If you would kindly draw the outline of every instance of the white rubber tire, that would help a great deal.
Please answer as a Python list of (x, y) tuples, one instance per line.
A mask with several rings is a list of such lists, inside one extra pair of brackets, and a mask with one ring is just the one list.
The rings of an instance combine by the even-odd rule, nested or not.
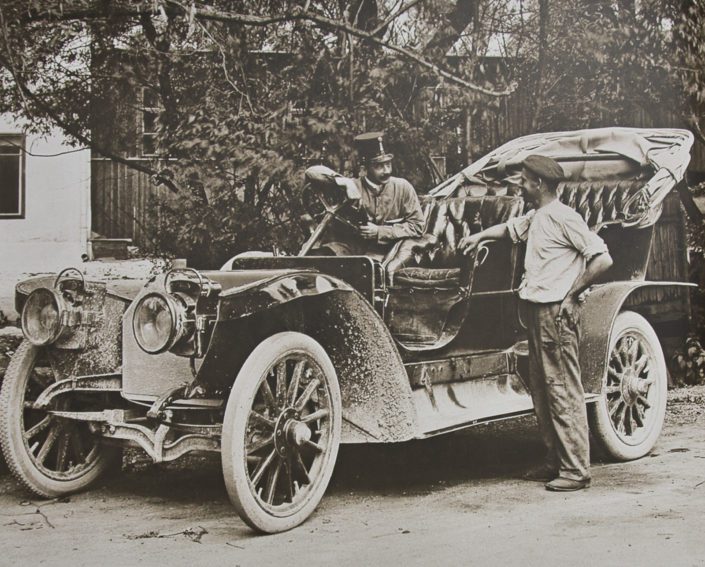
[(24, 340), (15, 352), (7, 369), (0, 391), (0, 445), (9, 470), (18, 481), (31, 492), (41, 497), (52, 498), (80, 491), (89, 486), (114, 464), (120, 453), (119, 449), (105, 446), (99, 446), (89, 465), (75, 474), (66, 474), (64, 478), (52, 478), (37, 467), (24, 438), (24, 401), (29, 379), (41, 349)]
[(650, 407), (644, 411), (643, 425), (630, 435), (624, 431), (619, 431), (610, 415), (610, 406), (614, 411), (616, 404), (625, 403), (625, 398), (623, 394), (615, 392), (613, 402), (608, 402), (608, 385), (612, 380), (613, 390), (617, 387), (607, 368), (603, 380), (602, 395), (598, 401), (588, 405), (588, 416), (591, 430), (597, 443), (610, 458), (619, 461), (633, 460), (647, 455), (653, 448), (662, 430), (667, 402), (667, 369), (663, 353), (656, 333), (645, 318), (631, 310), (619, 313), (612, 328), (608, 353), (608, 368), (610, 367), (611, 359), (620, 340), (629, 336), (637, 338), (644, 348), (644, 356), (648, 356), (649, 379), (654, 378), (647, 395)]
[[(311, 337), (297, 332), (282, 332), (265, 339), (252, 352), (238, 373), (228, 399), (224, 418), (222, 438), (222, 464), (225, 483), (228, 494), (240, 517), (252, 528), (262, 533), (276, 533), (288, 530), (302, 523), (314, 512), (325, 492), (333, 472), (340, 442), (342, 423), (341, 397), (336, 372), (330, 359), (321, 345)], [(245, 440), (249, 415), (262, 382), (275, 363), (297, 353), (302, 353), (314, 360), (324, 375), (326, 392), (331, 406), (329, 444), (317, 474), (313, 479), (305, 501), (296, 506), (283, 506), (281, 510), (267, 509), (259, 499), (250, 480), (247, 467)]]

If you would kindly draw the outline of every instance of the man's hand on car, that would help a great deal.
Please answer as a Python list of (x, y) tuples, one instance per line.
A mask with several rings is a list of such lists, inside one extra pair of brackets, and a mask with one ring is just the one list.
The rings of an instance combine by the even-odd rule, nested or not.
[(481, 239), (479, 233), (462, 238), (458, 245), (459, 248), (464, 255), (468, 255), (476, 249)]
[(359, 230), (362, 237), (366, 239), (375, 240), (378, 238), (379, 226), (373, 223), (368, 222), (367, 224), (360, 226)]

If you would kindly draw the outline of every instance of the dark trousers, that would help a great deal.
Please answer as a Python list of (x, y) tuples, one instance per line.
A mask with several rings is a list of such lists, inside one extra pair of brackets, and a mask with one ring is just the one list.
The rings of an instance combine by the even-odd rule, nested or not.
[(589, 439), (586, 409), (578, 358), (578, 330), (564, 322), (556, 323), (561, 303), (550, 303), (544, 304), (525, 302), (526, 307), (530, 370), (529, 384), (541, 437), (547, 449), (547, 465), (556, 468), (562, 477), (577, 480), (590, 479), (589, 464)]

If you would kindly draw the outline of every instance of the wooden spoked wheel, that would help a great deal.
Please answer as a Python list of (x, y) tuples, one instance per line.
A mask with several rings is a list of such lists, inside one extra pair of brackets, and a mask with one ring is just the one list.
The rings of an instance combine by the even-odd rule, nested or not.
[(245, 522), (258, 531), (273, 533), (291, 529), (305, 520), (315, 509), (327, 488), (336, 460), (341, 435), (341, 398), (335, 370), (324, 349), (314, 339), (301, 333), (285, 332), (269, 337), (253, 351), (238, 374), (228, 400), (223, 427), (222, 460), (226, 486), (232, 502)]
[(52, 412), (61, 411), (65, 412), (86, 409), (80, 397), (69, 393), (55, 399), (47, 409), (34, 409), (34, 402), (45, 389), (57, 380), (48, 359), (46, 348), (35, 346), (25, 340), (17, 350), (8, 367), (0, 392), (0, 443), (5, 460), (12, 474), (29, 490), (42, 497), (55, 497), (84, 489), (100, 476), (116, 460), (120, 450), (102, 445), (100, 437), (94, 434), (88, 423), (57, 416)]
[(588, 409), (591, 427), (596, 439), (608, 455), (617, 460), (630, 460), (644, 456), (652, 449), (662, 429), (665, 414), (667, 397), (667, 372), (664, 357), (657, 337), (653, 329), (645, 319), (637, 313), (624, 311), (617, 316), (612, 330), (606, 375), (603, 381), (602, 397)]

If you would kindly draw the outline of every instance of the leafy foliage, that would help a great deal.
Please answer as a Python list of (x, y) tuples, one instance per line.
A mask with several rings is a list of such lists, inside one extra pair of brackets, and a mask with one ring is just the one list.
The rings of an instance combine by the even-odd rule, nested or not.
[(686, 340), (685, 347), (675, 352), (670, 362), (672, 376), (676, 385), (688, 385), (705, 384), (705, 350), (696, 338), (691, 337)]
[[(58, 124), (76, 144), (90, 145), (96, 154), (123, 160), (176, 192), (159, 205), (152, 238), (157, 251), (185, 256), (195, 266), (213, 266), (237, 252), (274, 246), (294, 253), (307, 234), (306, 209), (301, 190), (303, 167), (317, 161), (349, 174), (358, 173), (351, 146), (352, 135), (365, 130), (386, 129), (395, 157), (395, 168), (423, 192), (440, 179), (432, 157), (443, 156), (450, 172), (505, 140), (534, 131), (635, 123), (637, 114), (659, 124), (665, 112), (677, 111), (696, 133), (701, 133), (705, 90), (703, 72), (705, 7), (697, 0), (577, 0), (335, 0), (202, 0), (98, 1), (4, 0), (0, 6), (0, 108), (24, 115), (35, 132)], [(156, 130), (156, 156), (147, 161), (139, 158), (139, 124), (144, 95), (154, 99), (160, 109)]]

